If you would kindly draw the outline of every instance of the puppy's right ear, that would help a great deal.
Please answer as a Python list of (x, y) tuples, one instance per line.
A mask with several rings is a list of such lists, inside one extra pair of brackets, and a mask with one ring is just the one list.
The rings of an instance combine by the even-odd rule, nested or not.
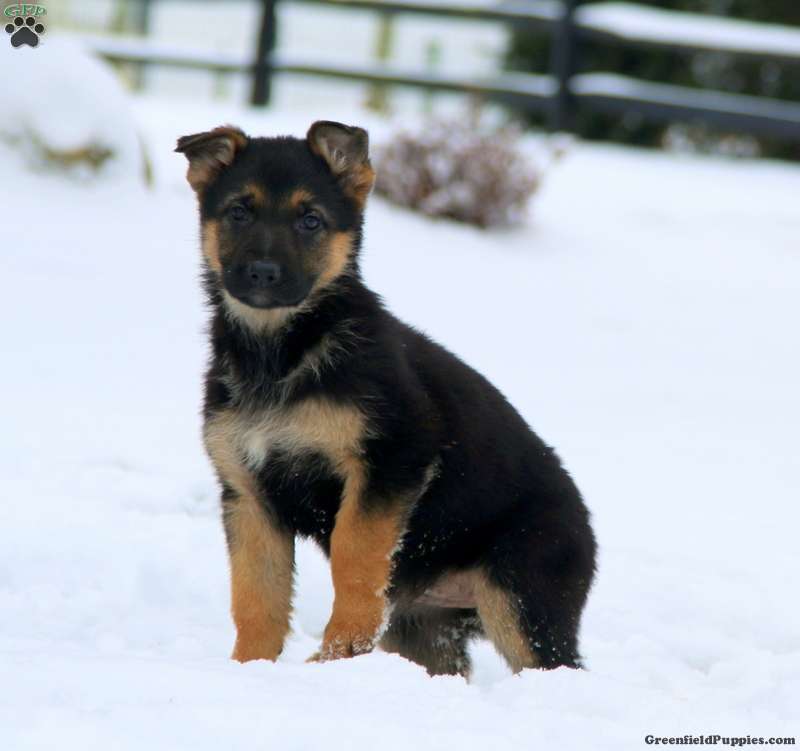
[(187, 179), (193, 189), (199, 194), (217, 177), (219, 173), (231, 164), (236, 156), (248, 143), (249, 139), (240, 129), (233, 126), (221, 126), (207, 132), (179, 137), (175, 151), (186, 155), (189, 162)]

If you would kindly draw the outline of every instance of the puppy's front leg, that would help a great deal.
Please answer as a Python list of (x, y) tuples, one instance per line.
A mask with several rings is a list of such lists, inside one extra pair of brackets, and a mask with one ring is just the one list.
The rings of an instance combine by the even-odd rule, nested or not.
[(363, 469), (358, 468), (348, 474), (341, 506), (337, 514), (330, 545), (331, 570), (335, 595), (332, 614), (326, 628), (320, 651), (311, 660), (329, 660), (353, 656), (371, 651), (377, 640), (386, 615), (387, 600), (386, 595), (391, 573), (392, 558), (404, 531), (408, 505), (400, 499), (394, 502), (367, 502)]
[(223, 519), (229, 555), (231, 579), (231, 608), (237, 634), (232, 658), (241, 662), (258, 659), (277, 660), (289, 631), (294, 573), (294, 532), (281, 524), (261, 497), (256, 479), (243, 462), (234, 445), (239, 416), (231, 411), (221, 410), (209, 417), (204, 429), (205, 444), (223, 487), (222, 499)]
[(260, 505), (254, 496), (247, 494), (234, 494), (224, 500), (224, 517), (229, 549), (231, 572), (232, 612), (237, 634), (232, 658), (241, 662), (257, 659), (276, 660), (282, 650), (285, 639), (289, 631), (294, 569), (294, 535), (288, 530), (282, 529)]

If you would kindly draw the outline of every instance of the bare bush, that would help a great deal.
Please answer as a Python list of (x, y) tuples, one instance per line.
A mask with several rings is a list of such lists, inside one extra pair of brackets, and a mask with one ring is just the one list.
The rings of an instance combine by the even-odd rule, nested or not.
[(377, 151), (375, 160), (377, 171), (376, 191), (395, 203), (414, 209), (430, 216), (439, 216), (484, 227), (513, 225), (522, 219), (529, 199), (539, 187), (541, 178), (540, 171), (519, 147), (520, 132), (514, 127), (491, 128), (482, 126), (475, 117), (456, 121), (437, 121), (427, 124), (421, 132), (402, 132)]

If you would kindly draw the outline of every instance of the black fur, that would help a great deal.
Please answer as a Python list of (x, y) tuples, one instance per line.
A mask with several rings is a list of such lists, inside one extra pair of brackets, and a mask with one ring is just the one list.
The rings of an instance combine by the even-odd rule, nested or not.
[[(378, 514), (390, 500), (421, 486), (427, 470), (436, 468), (426, 490), (410, 511), (407, 531), (395, 560), (389, 599), (409, 604), (444, 573), (481, 568), (494, 583), (509, 593), (525, 635), (542, 668), (579, 665), (577, 637), (580, 617), (594, 575), (595, 543), (587, 512), (577, 488), (552, 449), (540, 440), (503, 396), (484, 377), (423, 334), (396, 319), (362, 280), (358, 265), (362, 218), (360, 207), (341, 190), (322, 159), (311, 152), (305, 139), (253, 139), (201, 197), (201, 219), (220, 218), (220, 201), (240, 184), (256, 182), (271, 196), (289, 195), (297, 187), (307, 188), (325, 208), (336, 230), (352, 233), (356, 249), (343, 275), (308, 299), (302, 309), (276, 330), (255, 333), (226, 310), (219, 275), (207, 270), (205, 284), (212, 313), (211, 332), (212, 357), (206, 383), (205, 417), (232, 406), (253, 411), (317, 396), (358, 407), (368, 417), (369, 437), (362, 448), (369, 471), (365, 504)], [(313, 538), (327, 552), (343, 486), (324, 456), (312, 453), (289, 455), (279, 452), (269, 456), (258, 477), (268, 509), (292, 533)], [(396, 610), (384, 642), (389, 648), (425, 663), (425, 639), (436, 640), (445, 625), (454, 635), (445, 658), (426, 660), (431, 672), (456, 672), (465, 658), (464, 639), (481, 631), (473, 609), (449, 610), (411, 606)], [(332, 355), (315, 370), (302, 369), (304, 357), (326, 337)], [(508, 352), (509, 361), (517, 361), (517, 352)]]

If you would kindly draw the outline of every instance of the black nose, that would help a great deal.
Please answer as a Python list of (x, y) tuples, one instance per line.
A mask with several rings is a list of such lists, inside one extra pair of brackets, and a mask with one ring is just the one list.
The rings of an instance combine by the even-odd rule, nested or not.
[(276, 285), (280, 282), (282, 274), (281, 266), (275, 262), (267, 261), (255, 261), (248, 265), (245, 272), (245, 278), (249, 281), (251, 286), (261, 289)]

